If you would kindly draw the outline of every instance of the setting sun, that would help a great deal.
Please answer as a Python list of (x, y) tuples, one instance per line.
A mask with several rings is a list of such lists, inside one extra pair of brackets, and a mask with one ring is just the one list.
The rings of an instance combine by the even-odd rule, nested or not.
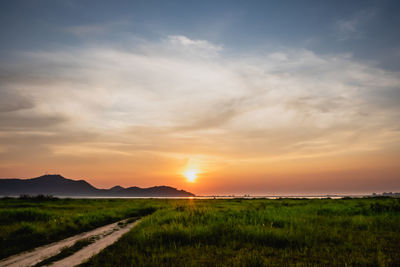
[(196, 180), (197, 176), (198, 170), (194, 169), (191, 169), (184, 171), (183, 175), (186, 177), (189, 182), (194, 182)]

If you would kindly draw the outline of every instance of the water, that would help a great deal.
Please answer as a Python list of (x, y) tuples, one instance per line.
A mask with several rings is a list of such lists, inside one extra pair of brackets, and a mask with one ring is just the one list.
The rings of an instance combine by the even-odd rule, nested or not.
[[(371, 197), (372, 195), (363, 194), (359, 195), (263, 195), (259, 196), (255, 195), (254, 196), (250, 195), (235, 195), (219, 196), (215, 195), (205, 196), (183, 197), (154, 197), (156, 196), (148, 197), (114, 196), (62, 196), (52, 195), (55, 197), (65, 199), (65, 198), (78, 199), (278, 199), (283, 198), (294, 199), (298, 198), (307, 199), (341, 199), (346, 197), (357, 198), (367, 197)], [(1, 197), (6, 197), (19, 198), (19, 194), (18, 196), (0, 196)]]
[(84, 199), (278, 199), (283, 198), (294, 199), (298, 198), (311, 199), (329, 199), (327, 198), (336, 199), (340, 199), (345, 197), (360, 198), (365, 197), (371, 195), (323, 195), (319, 196), (315, 195), (311, 196), (304, 195), (284, 196), (285, 195), (279, 196), (272, 196), (268, 195), (264, 196), (248, 196), (250, 195), (242, 196), (238, 196), (233, 195), (229, 196), (205, 196), (183, 197), (128, 197), (130, 196), (125, 197), (117, 196), (103, 196), (105, 197), (99, 196), (54, 196), (60, 198)]

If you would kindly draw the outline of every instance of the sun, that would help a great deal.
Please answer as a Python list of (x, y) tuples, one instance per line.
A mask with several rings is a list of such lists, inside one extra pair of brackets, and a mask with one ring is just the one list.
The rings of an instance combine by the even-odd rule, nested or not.
[(185, 170), (183, 174), (187, 179), (190, 182), (195, 182), (195, 181), (197, 177), (197, 173), (200, 172), (196, 169), (187, 169), (189, 170)]

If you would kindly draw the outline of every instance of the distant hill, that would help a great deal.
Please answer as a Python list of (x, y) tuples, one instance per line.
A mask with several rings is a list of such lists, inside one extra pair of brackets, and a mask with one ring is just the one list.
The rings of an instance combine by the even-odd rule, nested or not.
[(84, 180), (74, 180), (65, 178), (60, 175), (44, 175), (39, 177), (30, 179), (0, 179), (0, 195), (5, 196), (13, 196), (25, 194), (32, 195), (45, 194), (43, 195), (66, 196), (71, 196), (116, 197), (190, 197), (195, 195), (186, 191), (167, 186), (158, 186), (146, 188), (132, 187), (125, 188), (120, 186), (116, 186), (109, 189), (99, 189), (93, 186)]

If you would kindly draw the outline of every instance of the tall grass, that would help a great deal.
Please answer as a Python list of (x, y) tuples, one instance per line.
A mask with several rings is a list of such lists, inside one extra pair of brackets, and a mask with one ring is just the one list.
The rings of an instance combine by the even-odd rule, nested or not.
[(144, 200), (98, 199), (52, 199), (48, 198), (38, 199), (23, 198), (19, 199), (0, 199), (0, 259), (16, 253), (71, 236), (78, 233), (96, 228), (103, 225), (117, 221), (121, 219), (132, 217), (140, 217), (154, 212), (162, 203), (158, 201)]
[(285, 199), (272, 200), (258, 199), (209, 200), (117, 199), (47, 199), (0, 199), (0, 257), (3, 258), (9, 255), (44, 244), (48, 243), (125, 218), (142, 216), (152, 213), (126, 235), (85, 264), (89, 266), (285, 266), (289, 265), (310, 266), (400, 266), (400, 200), (388, 198), (325, 200)]
[(400, 266), (400, 212), (398, 199), (304, 200), (237, 200), (192, 200), (170, 201), (168, 208), (158, 210), (152, 215), (147, 217), (135, 228), (113, 245), (91, 259), (86, 266), (285, 266), (290, 265), (347, 266)]

